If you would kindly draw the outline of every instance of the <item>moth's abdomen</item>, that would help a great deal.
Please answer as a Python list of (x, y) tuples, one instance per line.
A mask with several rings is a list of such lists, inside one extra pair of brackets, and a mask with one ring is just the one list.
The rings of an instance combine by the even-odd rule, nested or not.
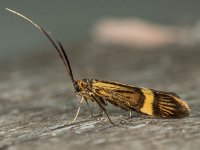
[(149, 89), (141, 88), (144, 98), (143, 99), (140, 103), (142, 103), (139, 111), (145, 114), (157, 117), (166, 118), (181, 118), (186, 117), (190, 115), (190, 110), (186, 102), (176, 95), (177, 94), (172, 93), (157, 91)]

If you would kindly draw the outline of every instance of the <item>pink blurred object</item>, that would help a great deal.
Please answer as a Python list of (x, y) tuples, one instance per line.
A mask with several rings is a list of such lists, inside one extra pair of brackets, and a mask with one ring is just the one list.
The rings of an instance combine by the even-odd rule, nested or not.
[(180, 42), (180, 40), (184, 34), (184, 29), (180, 27), (176, 26), (159, 25), (157, 24), (142, 20), (140, 19), (128, 18), (126, 19), (104, 19), (97, 22), (95, 26), (92, 34), (95, 41), (105, 44), (114, 44), (127, 46), (131, 46), (144, 48), (149, 47), (158, 47), (171, 44), (175, 44)]

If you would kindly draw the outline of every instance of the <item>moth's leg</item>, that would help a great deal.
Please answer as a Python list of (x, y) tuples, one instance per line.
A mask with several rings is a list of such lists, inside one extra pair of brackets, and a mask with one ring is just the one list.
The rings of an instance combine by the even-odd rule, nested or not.
[(107, 112), (107, 111), (103, 105), (97, 100), (95, 101), (97, 102), (99, 106), (106, 115), (112, 125), (113, 124), (115, 127), (116, 125), (110, 118)]
[(99, 117), (104, 115), (104, 111), (100, 108), (98, 104), (96, 103), (94, 104), (98, 105), (98, 106), (100, 110), (101, 111), (97, 114), (94, 114), (90, 108), (89, 105), (88, 100), (85, 98), (84, 98), (86, 102), (88, 109), (90, 112), (90, 118), (94, 118)]
[(100, 107), (100, 112), (101, 110), (100, 114), (95, 115), (97, 114), (94, 115), (94, 114), (90, 108), (89, 104), (87, 99), (85, 99), (88, 109), (90, 113), (90, 118), (95, 118), (101, 116), (105, 115), (104, 114), (104, 110), (103, 112), (101, 108)]
[[(104, 116), (105, 115), (104, 111), (101, 109), (101, 107), (99, 107), (100, 108), (100, 114), (98, 116)], [(103, 99), (102, 98), (99, 98), (101, 100), (99, 101), (102, 104), (100, 101), (103, 101)], [(104, 106), (106, 105), (106, 103), (102, 103), (105, 104), (103, 105)]]
[(132, 117), (132, 111), (129, 111), (129, 117)]
[(92, 94), (90, 94), (93, 99), (98, 105), (101, 109), (106, 115), (108, 119), (112, 125), (116, 126), (115, 122), (114, 124), (113, 122), (110, 118), (106, 110), (106, 109), (101, 103), (98, 99), (99, 98), (94, 97), (96, 96)]
[[(101, 108), (97, 103), (95, 103), (95, 107), (98, 107), (99, 108), (99, 112), (96, 112), (98, 113), (94, 115), (90, 118), (96, 118), (97, 117), (104, 116), (105, 113), (104, 112)], [(95, 99), (94, 101), (96, 102)]]
[(82, 97), (81, 97), (79, 105), (79, 107), (75, 116), (73, 120), (71, 121), (74, 122), (75, 122), (79, 114), (81, 106), (82, 106), (84, 98)]
[(91, 110), (87, 99), (85, 98), (86, 103), (89, 111), (90, 113), (90, 118), (92, 118), (94, 116), (92, 110)]

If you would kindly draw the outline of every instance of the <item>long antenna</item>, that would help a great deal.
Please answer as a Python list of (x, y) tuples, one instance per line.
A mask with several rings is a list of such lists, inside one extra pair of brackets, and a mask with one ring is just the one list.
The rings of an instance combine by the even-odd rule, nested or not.
[(42, 32), (45, 34), (45, 35), (50, 41), (57, 51), (64, 64), (67, 71), (74, 86), (74, 87), (76, 91), (76, 83), (73, 76), (72, 70), (70, 65), (69, 60), (65, 51), (61, 43), (56, 39), (51, 37), (50, 32), (47, 30), (41, 27), (37, 24), (34, 22), (29, 18), (15, 11), (8, 8), (6, 8), (6, 10), (17, 15), (21, 17), (29, 22), (37, 28)]

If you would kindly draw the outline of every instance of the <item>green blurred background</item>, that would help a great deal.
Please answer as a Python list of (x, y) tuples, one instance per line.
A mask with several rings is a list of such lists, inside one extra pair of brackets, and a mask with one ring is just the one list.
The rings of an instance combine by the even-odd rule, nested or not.
[(173, 24), (186, 21), (195, 21), (199, 19), (200, 9), (200, 1), (190, 0), (175, 0), (171, 1), (157, 0), (152, 1), (136, 0), (87, 0), (16, 0), (1, 0), (0, 3), (0, 52), (0, 61), (5, 63), (16, 58), (19, 58), (23, 55), (27, 55), (31, 52), (39, 50), (46, 47), (49, 44), (45, 38), (35, 28), (18, 17), (5, 11), (5, 7), (11, 8), (28, 16), (41, 25), (45, 26), (49, 30), (60, 40), (64, 43), (65, 46), (71, 43), (78, 43), (89, 39), (91, 29), (95, 22), (100, 19), (106, 17), (131, 17), (133, 16), (164, 24)]

